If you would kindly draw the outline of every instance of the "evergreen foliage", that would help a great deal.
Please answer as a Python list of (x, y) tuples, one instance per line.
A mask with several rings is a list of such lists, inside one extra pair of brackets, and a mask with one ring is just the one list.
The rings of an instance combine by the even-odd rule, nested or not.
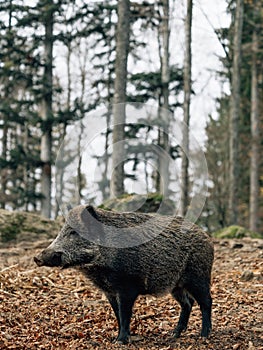
[[(238, 201), (237, 206), (239, 217), (238, 224), (242, 226), (249, 227), (249, 212), (250, 172), (250, 160), (252, 143), (251, 136), (251, 121), (250, 117), (251, 103), (251, 80), (252, 58), (252, 37), (253, 29), (256, 28), (259, 39), (259, 45), (257, 54), (259, 79), (258, 80), (258, 90), (259, 96), (263, 96), (263, 67), (261, 63), (263, 58), (263, 8), (261, 2), (246, 1), (244, 9), (244, 21), (242, 37), (242, 63), (240, 73), (240, 82), (241, 94), (240, 109), (238, 133), (239, 134), (238, 165), (238, 184), (237, 195)], [(229, 222), (228, 200), (229, 186), (229, 151), (228, 147), (229, 133), (229, 113), (230, 95), (226, 94), (217, 100), (218, 110), (218, 118), (214, 120), (211, 116), (206, 129), (208, 138), (206, 145), (206, 157), (210, 171), (210, 176), (211, 184), (209, 192), (210, 192), (206, 207), (205, 220), (207, 225), (210, 229), (215, 230), (227, 226)], [(231, 83), (231, 69), (233, 61), (233, 28), (235, 19), (234, 15), (235, 11), (236, 1), (229, 1), (228, 10), (230, 12), (232, 20), (229, 28), (219, 28), (217, 31), (220, 41), (224, 47), (226, 55), (221, 60), (223, 64), (223, 70), (219, 72), (220, 78)], [(259, 207), (258, 216), (262, 223), (263, 217), (263, 191), (262, 174), (259, 178), (260, 192), (258, 193)], [(260, 133), (262, 136), (263, 108), (261, 99), (259, 108), (260, 122)], [(256, 19), (253, 15), (255, 5), (258, 9)], [(263, 170), (263, 162), (259, 166), (261, 175)], [(263, 144), (261, 140), (260, 151), (261, 155), (263, 151)]]

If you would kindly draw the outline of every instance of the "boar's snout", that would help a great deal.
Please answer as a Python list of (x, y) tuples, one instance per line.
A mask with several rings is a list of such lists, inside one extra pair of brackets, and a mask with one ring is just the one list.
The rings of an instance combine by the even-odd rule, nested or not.
[(55, 252), (51, 250), (47, 249), (46, 249), (38, 255), (34, 257), (34, 262), (39, 266), (50, 266), (48, 267), (62, 266), (62, 252)]

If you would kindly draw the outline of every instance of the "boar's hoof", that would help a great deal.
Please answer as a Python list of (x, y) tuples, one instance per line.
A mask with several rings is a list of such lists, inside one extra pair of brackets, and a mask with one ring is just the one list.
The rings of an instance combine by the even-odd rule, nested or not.
[(118, 337), (114, 342), (115, 344), (124, 345), (130, 343), (131, 339), (130, 340), (130, 336), (126, 336), (124, 337)]
[(211, 331), (211, 328), (206, 327), (202, 329), (201, 333), (201, 337), (206, 338), (208, 338)]
[(176, 337), (176, 339), (180, 337), (181, 333), (182, 332), (176, 330), (172, 332), (174, 333), (172, 334), (175, 339)]
[(186, 328), (182, 328), (176, 327), (178, 328), (175, 328), (172, 334), (175, 339), (176, 337), (176, 339), (180, 337), (182, 332), (186, 331)]

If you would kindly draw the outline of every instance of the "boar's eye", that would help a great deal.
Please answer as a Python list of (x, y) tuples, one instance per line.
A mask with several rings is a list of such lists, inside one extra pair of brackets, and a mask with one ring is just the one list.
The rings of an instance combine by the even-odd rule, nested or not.
[(78, 233), (77, 232), (72, 230), (72, 231), (69, 232), (69, 236), (72, 237), (77, 237), (78, 235)]

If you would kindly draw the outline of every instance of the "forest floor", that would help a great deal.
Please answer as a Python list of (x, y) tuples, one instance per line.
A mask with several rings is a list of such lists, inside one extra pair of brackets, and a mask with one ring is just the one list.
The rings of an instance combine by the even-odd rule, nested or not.
[(95, 288), (78, 272), (72, 269), (62, 270), (35, 266), (31, 258), (48, 242), (20, 243), (15, 246), (7, 248), (0, 247), (0, 349), (113, 349), (196, 349), (227, 349), (242, 350), (263, 349), (262, 327), (263, 323), (263, 240), (246, 238), (237, 240), (215, 240), (215, 258), (212, 289), (213, 303), (213, 330), (208, 340), (200, 338), (201, 318), (199, 307), (195, 305), (190, 318), (188, 330), (177, 340), (172, 339), (172, 331), (178, 319), (179, 305), (169, 296), (158, 298), (148, 296), (139, 298), (136, 302), (130, 330), (135, 334), (130, 345), (124, 346), (111, 344), (116, 336), (117, 322), (107, 301), (100, 291)]

